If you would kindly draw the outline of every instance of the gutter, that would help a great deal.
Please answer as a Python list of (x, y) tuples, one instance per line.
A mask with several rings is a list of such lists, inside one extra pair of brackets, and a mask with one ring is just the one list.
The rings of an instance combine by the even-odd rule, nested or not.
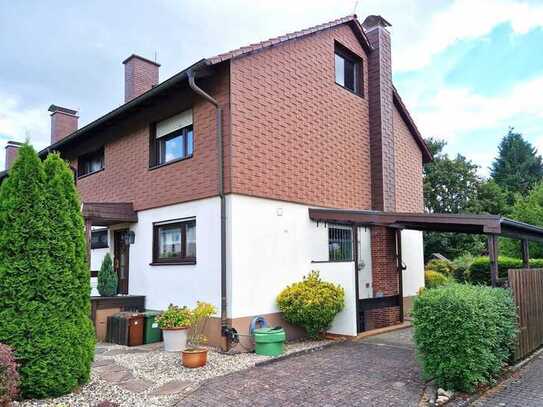
[(223, 136), (222, 131), (222, 109), (217, 100), (212, 97), (197, 85), (195, 81), (196, 70), (190, 69), (187, 74), (189, 86), (194, 92), (202, 97), (215, 106), (216, 112), (216, 136), (218, 167), (218, 191), (220, 199), (220, 214), (221, 218), (220, 223), (221, 255), (221, 335), (227, 338), (226, 351), (229, 347), (229, 342), (232, 337), (232, 331), (229, 325), (227, 317), (227, 285), (226, 252), (226, 210), (224, 188), (224, 169), (223, 165), (224, 159)]

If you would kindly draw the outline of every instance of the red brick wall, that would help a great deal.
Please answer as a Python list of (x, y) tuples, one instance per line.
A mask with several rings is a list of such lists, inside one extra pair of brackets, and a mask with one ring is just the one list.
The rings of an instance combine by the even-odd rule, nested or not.
[(268, 50), (234, 60), (231, 66), (232, 154), (231, 183), (233, 192), (256, 196), (330, 207), (371, 209), (371, 193), (368, 106), (367, 97), (362, 98), (335, 84), (334, 55), (334, 39), (360, 56), (364, 62), (364, 95), (368, 95), (367, 80), (367, 56), (349, 26), (341, 26), (294, 40)]
[[(214, 106), (198, 97), (194, 100), (193, 110), (194, 132), (194, 153), (192, 158), (149, 170), (149, 123), (165, 118), (191, 107), (194, 95), (189, 89), (177, 91), (167, 99), (163, 99), (158, 106), (138, 115), (132, 115), (122, 127), (113, 129), (109, 142), (105, 146), (105, 170), (78, 179), (77, 186), (83, 202), (133, 202), (136, 210), (158, 207), (218, 195), (217, 175), (215, 111)], [(225, 146), (229, 141), (229, 79), (227, 67), (223, 67), (221, 74), (214, 77), (213, 82), (201, 86), (218, 99), (224, 110), (223, 123)], [(77, 166), (77, 160), (73, 160), (73, 165)]]
[(402, 118), (395, 107), (393, 119), (394, 127), (395, 156), (396, 212), (423, 212), (424, 208), (423, 197), (422, 153)]

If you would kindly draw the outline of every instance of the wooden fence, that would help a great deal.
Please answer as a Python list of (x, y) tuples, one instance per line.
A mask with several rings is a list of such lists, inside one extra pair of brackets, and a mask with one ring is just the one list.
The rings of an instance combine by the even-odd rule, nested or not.
[(515, 356), (516, 360), (522, 359), (534, 351), (543, 344), (543, 269), (512, 269), (508, 271), (509, 286), (511, 287), (518, 310), (520, 332), (519, 333)]

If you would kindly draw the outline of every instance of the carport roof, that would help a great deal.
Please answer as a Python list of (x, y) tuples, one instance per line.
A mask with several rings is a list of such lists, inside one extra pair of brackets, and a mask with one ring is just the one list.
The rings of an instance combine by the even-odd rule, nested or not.
[(427, 231), (480, 234), (491, 234), (518, 239), (543, 241), (543, 228), (510, 219), (497, 215), (451, 214), (421, 213), (404, 213), (358, 210), (330, 209), (309, 208), (309, 218), (315, 221), (335, 223), (348, 223), (364, 225), (371, 225)]

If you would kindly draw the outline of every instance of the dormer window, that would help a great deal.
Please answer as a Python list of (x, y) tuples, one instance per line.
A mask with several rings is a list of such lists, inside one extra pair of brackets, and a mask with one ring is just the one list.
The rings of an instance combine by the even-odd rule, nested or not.
[(337, 43), (335, 44), (335, 82), (346, 89), (358, 95), (362, 96), (362, 62), (360, 58), (344, 47)]
[(150, 159), (150, 166), (154, 167), (192, 157), (194, 146), (194, 142), (192, 118), (192, 110), (188, 110), (172, 117), (156, 123), (153, 127), (151, 132)]
[(104, 147), (87, 154), (83, 155), (78, 158), (78, 168), (77, 172), (79, 177), (85, 176), (100, 171), (104, 168)]

